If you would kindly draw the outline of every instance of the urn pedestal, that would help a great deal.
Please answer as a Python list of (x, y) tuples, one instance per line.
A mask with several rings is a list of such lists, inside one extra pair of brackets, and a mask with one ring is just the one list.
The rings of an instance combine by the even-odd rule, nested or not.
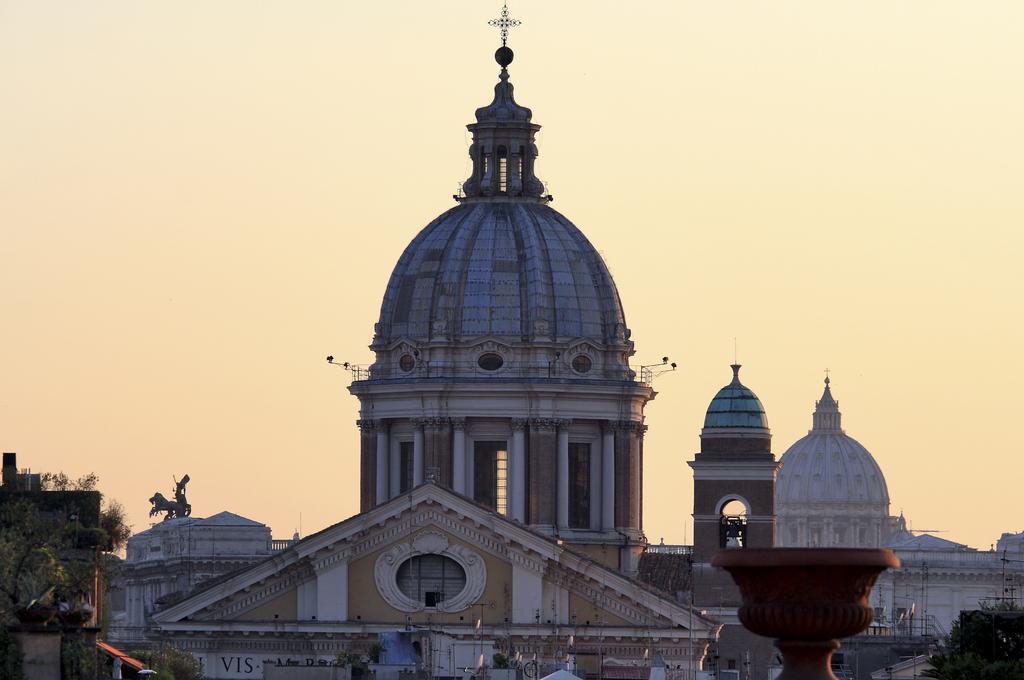
[(738, 612), (741, 623), (753, 633), (776, 639), (776, 645), (782, 653), (784, 670), (777, 680), (837, 680), (829, 667), (832, 655), (839, 647), (838, 638), (848, 637), (864, 631), (871, 623), (873, 611), (868, 605), (868, 595), (878, 576), (885, 569), (899, 567), (899, 561), (890, 549), (858, 549), (764, 548), (724, 550), (712, 558), (712, 565), (727, 570), (741, 591), (743, 603)]

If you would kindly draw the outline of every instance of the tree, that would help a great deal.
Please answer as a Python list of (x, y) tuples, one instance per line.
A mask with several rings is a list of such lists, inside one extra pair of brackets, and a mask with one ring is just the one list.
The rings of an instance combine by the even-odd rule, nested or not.
[(111, 562), (102, 552), (117, 550), (124, 546), (131, 532), (123, 507), (117, 501), (101, 502), (101, 495), (96, 489), (98, 477), (91, 473), (72, 481), (64, 472), (42, 474), (42, 491), (0, 493), (0, 625), (12, 622), (16, 611), (32, 604), (51, 604), (55, 599), (75, 605), (94, 589), (97, 570), (104, 578)]
[(131, 535), (131, 525), (128, 523), (125, 510), (122, 504), (116, 500), (108, 500), (104, 497), (100, 517), (100, 528), (104, 530), (109, 542), (110, 552), (117, 552), (126, 546), (128, 539)]
[(157, 672), (156, 678), (175, 680), (202, 680), (203, 676), (201, 663), (193, 656), (187, 652), (165, 643), (155, 650), (149, 651), (133, 652), (133, 656), (143, 662), (151, 669)]
[[(115, 500), (109, 500), (104, 497), (102, 503), (99, 521), (99, 527), (105, 531), (108, 542), (109, 552), (116, 552), (122, 549), (131, 535), (131, 526), (128, 522), (125, 510), (122, 504)], [(40, 478), (42, 489), (50, 491), (97, 491), (99, 476), (91, 472), (73, 480), (63, 471), (55, 473), (43, 473)]]
[(996, 605), (983, 604), (980, 610), (962, 612), (945, 641), (942, 650), (929, 660), (934, 669), (925, 672), (925, 676), (942, 680), (1024, 680), (1024, 610), (1011, 602), (1003, 602)]
[(27, 607), (34, 603), (42, 603), (51, 598), (54, 590), (67, 576), (63, 569), (61, 555), (71, 546), (58, 521), (39, 512), (32, 503), (19, 499), (0, 504), (0, 624), (13, 622), (16, 609)]

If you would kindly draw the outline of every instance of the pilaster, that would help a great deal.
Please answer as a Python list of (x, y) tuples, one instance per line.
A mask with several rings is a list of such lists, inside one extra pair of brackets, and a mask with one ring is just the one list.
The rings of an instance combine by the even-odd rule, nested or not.
[(360, 430), (360, 511), (365, 512), (373, 507), (377, 488), (377, 465), (376, 456), (377, 452), (376, 437), (377, 421), (370, 419), (361, 419), (356, 422)]

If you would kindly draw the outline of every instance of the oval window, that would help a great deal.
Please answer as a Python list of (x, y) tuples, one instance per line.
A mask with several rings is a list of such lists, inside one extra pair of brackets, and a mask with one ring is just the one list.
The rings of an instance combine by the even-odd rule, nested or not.
[(411, 557), (399, 566), (396, 575), (397, 584), (402, 593), (411, 599), (428, 607), (435, 607), (442, 602), (458, 596), (466, 586), (467, 579), (466, 572), (458, 562), (444, 555), (434, 554), (425, 554)]
[(586, 373), (590, 371), (592, 367), (592, 361), (588, 356), (581, 354), (576, 356), (572, 360), (572, 368), (579, 373)]
[(408, 372), (412, 371), (415, 366), (415, 360), (413, 356), (408, 354), (400, 356), (399, 363), (399, 368), (404, 372)]
[(503, 359), (501, 355), (494, 353), (485, 353), (478, 358), (478, 366), (483, 369), (489, 371), (494, 371), (500, 369), (503, 364)]

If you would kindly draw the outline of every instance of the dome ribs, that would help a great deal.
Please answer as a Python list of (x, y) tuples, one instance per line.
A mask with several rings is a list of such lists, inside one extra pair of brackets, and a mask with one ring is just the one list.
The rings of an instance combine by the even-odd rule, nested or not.
[(604, 261), (578, 228), (545, 204), (497, 200), (461, 204), (427, 225), (404, 251), (389, 281), (373, 343), (378, 346), (402, 337), (423, 341), (458, 341), (488, 336), (524, 343), (536, 339), (561, 342), (579, 337), (616, 345), (628, 339), (619, 296)]

